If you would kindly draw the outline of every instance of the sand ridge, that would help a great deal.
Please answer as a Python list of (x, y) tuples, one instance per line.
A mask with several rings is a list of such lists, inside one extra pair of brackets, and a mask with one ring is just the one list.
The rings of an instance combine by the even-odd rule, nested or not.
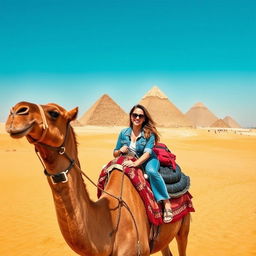
[[(217, 133), (193, 129), (174, 129), (164, 128), (160, 130), (162, 142), (166, 143), (177, 157), (177, 161), (185, 173), (190, 176), (192, 185), (190, 191), (193, 196), (193, 202), (196, 212), (192, 214), (192, 221), (187, 254), (191, 256), (235, 256), (239, 255), (248, 256), (256, 255), (256, 206), (254, 196), (256, 192), (256, 161), (255, 157), (256, 145), (256, 136), (247, 136), (231, 133)], [(0, 255), (15, 256), (43, 256), (47, 255), (62, 256), (69, 256), (76, 255), (66, 244), (59, 230), (56, 218), (51, 192), (43, 172), (42, 167), (34, 152), (33, 146), (28, 144), (26, 139), (17, 140), (11, 139), (6, 133), (0, 133), (0, 156), (1, 166), (0, 195), (2, 206), (0, 213), (0, 218), (2, 226), (0, 232)], [(75, 128), (79, 144), (79, 156), (82, 169), (96, 182), (102, 166), (112, 159), (112, 152), (121, 127), (110, 128), (92, 127)], [(96, 189), (86, 181), (91, 198), (96, 200)], [(176, 241), (173, 241), (170, 247), (174, 255), (178, 255)]]

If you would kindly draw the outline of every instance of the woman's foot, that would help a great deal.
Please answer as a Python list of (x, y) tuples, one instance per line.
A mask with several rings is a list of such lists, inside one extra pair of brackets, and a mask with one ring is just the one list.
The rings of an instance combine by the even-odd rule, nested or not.
[(165, 207), (163, 219), (164, 223), (170, 223), (172, 221), (173, 217), (172, 209), (171, 208), (167, 209)]
[(164, 205), (164, 214), (163, 219), (164, 223), (170, 223), (172, 221), (173, 217), (173, 213), (171, 208), (171, 204), (169, 199), (167, 199), (163, 201)]

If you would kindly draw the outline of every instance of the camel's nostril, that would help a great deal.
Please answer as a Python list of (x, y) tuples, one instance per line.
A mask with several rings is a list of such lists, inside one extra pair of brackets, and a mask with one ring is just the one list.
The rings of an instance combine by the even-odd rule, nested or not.
[(30, 108), (26, 107), (23, 106), (19, 108), (16, 112), (17, 115), (27, 115), (29, 111), (29, 109)]

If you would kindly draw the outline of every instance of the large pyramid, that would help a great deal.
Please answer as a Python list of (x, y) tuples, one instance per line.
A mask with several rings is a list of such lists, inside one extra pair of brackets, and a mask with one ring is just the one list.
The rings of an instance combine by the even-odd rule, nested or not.
[(153, 119), (156, 123), (158, 127), (192, 127), (192, 124), (185, 116), (173, 103), (169, 101), (168, 97), (156, 86), (154, 86), (151, 90), (146, 93), (139, 103), (140, 104), (146, 107)]
[(226, 121), (224, 122), (230, 126), (228, 127), (235, 128), (241, 128), (241, 127), (232, 117), (228, 116), (227, 116), (222, 120)]
[(230, 128), (230, 127), (223, 119), (220, 119), (216, 120), (212, 125), (211, 123), (211, 127), (224, 128)]
[(196, 127), (208, 127), (216, 121), (219, 119), (203, 104), (204, 103), (199, 102), (192, 106), (185, 115)]
[(105, 94), (99, 98), (92, 106), (79, 120), (79, 122), (83, 125), (109, 126), (119, 126), (128, 125), (128, 121), (129, 119), (128, 114), (125, 113), (123, 109), (106, 94)]

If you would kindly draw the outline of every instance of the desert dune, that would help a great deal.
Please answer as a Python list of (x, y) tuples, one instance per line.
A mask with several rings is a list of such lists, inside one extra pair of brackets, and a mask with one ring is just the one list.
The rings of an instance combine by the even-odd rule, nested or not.
[[(166, 143), (177, 157), (177, 161), (185, 174), (189, 175), (191, 179), (191, 186), (190, 191), (193, 196), (193, 202), (196, 212), (191, 214), (192, 218), (187, 254), (191, 256), (235, 256), (239, 255), (248, 256), (256, 255), (256, 203), (255, 199), (256, 189), (256, 136), (247, 136), (232, 132), (213, 133), (206, 130), (163, 128), (160, 130), (162, 142)], [(8, 136), (1, 125), (0, 136), (0, 152), (1, 166), (0, 195), (2, 207), (0, 213), (1, 226), (0, 235), (0, 255), (9, 256), (69, 256), (76, 255), (65, 242), (60, 232), (55, 214), (54, 206), (50, 189), (43, 173), (43, 169), (34, 151), (34, 147), (28, 143), (26, 139), (14, 140)], [(115, 145), (117, 137), (121, 127), (97, 127), (90, 126), (75, 128), (79, 144), (78, 149), (82, 168), (96, 183), (102, 166), (112, 159), (112, 151)], [(96, 200), (96, 188), (85, 180), (92, 199)], [(175, 240), (169, 245), (174, 255), (178, 254)], [(154, 255), (162, 255), (158, 253)]]

